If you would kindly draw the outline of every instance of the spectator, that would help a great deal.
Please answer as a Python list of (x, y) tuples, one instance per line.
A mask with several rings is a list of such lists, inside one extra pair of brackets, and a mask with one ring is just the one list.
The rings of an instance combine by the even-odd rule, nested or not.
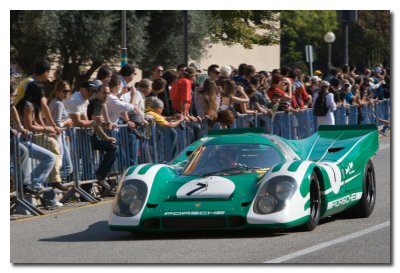
[(217, 86), (215, 82), (207, 78), (204, 82), (203, 87), (196, 89), (194, 99), (194, 103), (197, 110), (198, 115), (202, 117), (206, 117), (208, 120), (209, 127), (212, 128), (216, 119), (219, 105), (219, 99), (217, 95)]
[(149, 94), (151, 91), (151, 81), (148, 79), (143, 79), (138, 83), (138, 88), (140, 91), (136, 90), (136, 88), (132, 88), (128, 93), (124, 94), (121, 98), (122, 101), (132, 104), (134, 108), (133, 111), (129, 111), (128, 114), (130, 120), (136, 124), (134, 125), (142, 125), (145, 123), (147, 123), (144, 118), (145, 106), (144, 99), (144, 95), (142, 94)]
[(281, 100), (284, 101), (289, 101), (291, 100), (291, 96), (290, 96), (281, 89), (281, 88), (285, 88), (287, 85), (287, 81), (283, 81), (283, 77), (280, 75), (276, 73), (277, 74), (273, 74), (271, 82), (271, 87), (268, 89), (267, 94), (268, 97), (271, 101), (274, 92), (277, 92), (281, 94)]
[(21, 74), (17, 72), (14, 68), (10, 68), (10, 83), (12, 86), (13, 87), (17, 86), (18, 80), (20, 79), (21, 75)]
[(177, 112), (181, 114), (186, 118), (189, 119), (190, 114), (189, 113), (189, 109), (191, 105), (192, 101), (192, 84), (196, 74), (196, 72), (193, 68), (189, 67), (185, 71), (184, 76), (176, 81), (172, 86), (170, 95), (173, 109)]
[(244, 76), (245, 70), (245, 69), (247, 66), (247, 64), (243, 63), (241, 63), (238, 67), (237, 75), (233, 77), (233, 79), (235, 83), (236, 84), (240, 82), (240, 80), (241, 82)]
[(106, 65), (102, 65), (99, 69), (97, 73), (96, 79), (94, 82), (96, 89), (101, 85), (104, 84), (108, 84), (110, 80), (113, 73), (112, 68)]
[[(234, 81), (230, 80), (225, 80), (222, 85), (221, 102), (219, 110), (222, 111), (227, 110), (231, 110), (235, 115), (234, 104), (236, 103), (240, 104), (241, 103), (248, 103), (249, 99), (244, 90), (242, 86), (236, 86)], [(236, 92), (240, 95), (239, 96), (235, 96)]]
[(120, 100), (117, 95), (121, 85), (121, 80), (117, 74), (112, 74), (111, 78), (108, 85), (110, 89), (110, 94), (107, 98), (106, 103), (108, 114), (111, 124), (117, 124), (121, 121), (118, 120), (121, 119), (123, 123), (127, 124), (130, 129), (135, 129), (135, 123), (129, 120), (128, 112), (134, 111), (133, 105), (127, 102)]
[(244, 89), (250, 85), (250, 79), (255, 76), (256, 72), (256, 70), (254, 66), (252, 65), (247, 65), (244, 70), (244, 74), (242, 78), (236, 82), (237, 85), (241, 85), (245, 88)]
[(75, 127), (79, 127), (88, 128), (93, 126), (94, 121), (87, 118), (87, 107), (89, 103), (89, 100), (95, 92), (96, 88), (95, 84), (91, 81), (81, 83), (80, 90), (74, 93), (68, 99), (64, 100), (64, 104), (65, 108), (69, 115)]
[(185, 64), (179, 64), (177, 67), (176, 71), (178, 75), (179, 78), (183, 77), (183, 74), (187, 67), (187, 65)]
[(201, 67), (199, 63), (195, 62), (189, 65), (189, 67), (191, 67), (195, 69), (197, 73), (196, 74), (196, 78), (194, 84), (195, 88), (202, 86), (204, 82), (208, 77), (208, 75), (204, 73), (202, 73)]
[[(53, 99), (50, 99), (49, 108), (51, 112), (52, 116), (55, 121), (57, 126), (61, 128), (64, 127), (73, 127), (73, 123), (71, 118), (69, 118), (68, 114), (65, 109), (63, 102), (71, 93), (71, 89), (69, 83), (65, 81), (57, 81), (55, 85), (55, 89), (52, 94)], [(60, 145), (60, 149), (62, 161), (62, 168), (65, 172), (68, 177), (72, 174), (73, 170), (72, 162), (65, 136), (66, 131), (62, 131), (58, 137), (58, 141)]]
[(121, 69), (119, 73), (120, 74), (121, 84), (120, 90), (118, 91), (119, 97), (120, 97), (134, 89), (134, 86), (131, 86), (131, 82), (132, 83), (135, 76), (136, 75), (135, 68), (132, 64), (125, 64)]
[(340, 100), (346, 104), (349, 105), (353, 104), (354, 98), (353, 94), (351, 91), (352, 86), (351, 85), (349, 81), (350, 80), (344, 79), (342, 85), (343, 85), (341, 90), (340, 91)]
[(209, 66), (207, 71), (208, 73), (208, 78), (215, 81), (218, 81), (220, 72), (219, 66), (217, 64), (213, 64)]
[(184, 120), (183, 116), (179, 114), (175, 117), (166, 118), (161, 115), (164, 106), (162, 101), (159, 99), (154, 99), (151, 104), (147, 113), (153, 117), (155, 122), (159, 125), (162, 126), (173, 128), (177, 126)]
[[(171, 142), (172, 158), (176, 156), (178, 151), (177, 148), (177, 140), (178, 136), (177, 131), (173, 128), (179, 125), (184, 119), (183, 115), (178, 114), (176, 117), (170, 117), (166, 118), (161, 115), (164, 106), (162, 101), (159, 99), (154, 99), (151, 104), (147, 113), (147, 114), (153, 118), (157, 125), (164, 127), (167, 127), (171, 130), (168, 130), (170, 134)], [(161, 137), (166, 138), (169, 136), (164, 135)]]
[(153, 81), (157, 79), (161, 78), (164, 72), (164, 70), (163, 66), (159, 65), (154, 65), (156, 66), (153, 66), (151, 73), (151, 80)]
[[(150, 92), (145, 98), (145, 109), (150, 107), (153, 100), (158, 98), (158, 96), (160, 93), (162, 98), (163, 98), (162, 93), (165, 92), (165, 88), (166, 82), (163, 78), (159, 78), (151, 83), (151, 87)], [(165, 116), (167, 115), (162, 114)]]
[(178, 80), (178, 76), (176, 72), (172, 70), (168, 70), (163, 74), (162, 78), (166, 80), (166, 83), (165, 90), (163, 94), (163, 98), (161, 99), (164, 103), (164, 107), (163, 114), (165, 116), (172, 116), (175, 112), (172, 107), (172, 103), (170, 95), (171, 87), (174, 82)]
[(329, 92), (333, 94), (334, 98), (334, 102), (337, 104), (341, 103), (339, 94), (340, 84), (341, 83), (340, 80), (338, 78), (333, 78), (330, 83)]
[(232, 70), (231, 66), (227, 65), (220, 67), (220, 71), (219, 78), (222, 79), (226, 79), (231, 80)]
[(103, 189), (102, 197), (107, 195), (112, 188), (106, 180), (106, 179), (109, 174), (117, 156), (118, 152), (118, 146), (116, 143), (116, 139), (107, 135), (104, 131), (102, 127), (102, 123), (97, 121), (101, 120), (102, 111), (101, 109), (110, 94), (110, 89), (107, 84), (103, 84), (96, 90), (94, 99), (91, 99), (87, 108), (87, 115), (91, 121), (93, 119), (95, 134), (91, 135), (92, 150), (98, 150), (104, 153), (103, 157), (96, 172), (96, 178), (98, 183)]
[[(47, 149), (55, 155), (55, 161), (50, 176), (51, 181), (50, 184), (53, 188), (56, 188), (62, 191), (67, 191), (69, 188), (61, 184), (62, 180), (60, 174), (61, 158), (60, 147), (58, 142), (53, 138), (56, 136), (56, 132), (53, 127), (44, 125), (41, 115), (41, 102), (44, 95), (43, 85), (33, 81), (28, 84), (24, 97), (20, 100), (16, 106), (24, 126), (28, 130), (38, 134), (34, 134), (32, 138), (32, 142), (46, 149)], [(44, 137), (43, 133), (48, 135)]]
[[(17, 158), (20, 163), (19, 168), (21, 172), (21, 179), (24, 193), (37, 194), (44, 189), (43, 184), (44, 184), (54, 165), (55, 157), (51, 152), (33, 143), (25, 141), (19, 142), (19, 151), (15, 151), (18, 132), (25, 137), (29, 134), (29, 131), (23, 127), (16, 108), (13, 104), (16, 96), (15, 89), (11, 85), (10, 92), (10, 115), (12, 123), (16, 129), (10, 128), (10, 154)], [(30, 147), (31, 153), (31, 157), (39, 161), (34, 170), (31, 171), (32, 164), (29, 155), (28, 146)]]
[(312, 101), (312, 97), (306, 91), (305, 87), (303, 83), (303, 76), (304, 76), (301, 70), (296, 68), (292, 71), (289, 72), (289, 78), (294, 89), (292, 95), (292, 101), (291, 106), (295, 109), (301, 110), (302, 109), (306, 108), (311, 105)]
[(263, 96), (265, 98), (267, 98), (267, 91), (269, 88), (271, 84), (272, 74), (269, 72), (263, 70), (258, 72), (259, 78), (259, 85), (257, 89)]
[(283, 95), (279, 92), (275, 91), (272, 95), (272, 99), (270, 103), (267, 106), (267, 107), (270, 111), (273, 117), (277, 111), (283, 111), (280, 108), (280, 103), (282, 96)]
[(289, 73), (292, 69), (291, 68), (287, 66), (284, 66), (280, 69), (282, 78), (281, 81), (281, 90), (285, 92), (291, 99), (294, 92), (295, 88), (292, 84), (291, 80), (289, 78)]
[(355, 79), (358, 75), (359, 76), (356, 72), (356, 66), (352, 64), (352, 65), (349, 66), (349, 75), (350, 77)]
[(319, 85), (321, 81), (321, 79), (317, 76), (312, 76), (311, 79), (311, 85), (306, 89), (307, 93), (313, 97), (315, 93), (319, 91)]
[(320, 85), (320, 91), (315, 94), (313, 99), (313, 103), (314, 113), (317, 117), (317, 125), (335, 125), (335, 120), (333, 112), (336, 110), (336, 105), (334, 101), (333, 94), (328, 91), (330, 84), (326, 81), (322, 81)]
[(314, 75), (319, 77), (321, 80), (323, 77), (323, 73), (319, 70), (315, 70), (314, 73)]
[[(24, 97), (27, 87), (30, 82), (35, 81), (41, 83), (48, 82), (49, 73), (50, 73), (51, 64), (48, 61), (44, 60), (36, 63), (34, 69), (34, 75), (30, 76), (26, 78), (18, 85), (17, 90), (17, 95), (13, 104), (17, 105), (22, 98)], [(60, 131), (53, 120), (49, 109), (47, 104), (47, 100), (45, 96), (43, 96), (40, 103), (41, 108), (41, 112), (43, 113), (47, 124), (51, 125), (58, 134)]]

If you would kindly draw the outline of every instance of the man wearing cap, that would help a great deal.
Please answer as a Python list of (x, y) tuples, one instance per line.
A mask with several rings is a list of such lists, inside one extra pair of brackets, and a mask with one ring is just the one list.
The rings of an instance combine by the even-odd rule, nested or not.
[(335, 105), (333, 94), (328, 91), (330, 84), (330, 83), (326, 81), (322, 81), (320, 85), (320, 90), (316, 93), (314, 94), (313, 103), (314, 113), (315, 113), (317, 109), (316, 108), (321, 106), (322, 105), (327, 107), (327, 111), (325, 115), (317, 115), (317, 125), (335, 125), (335, 120), (333, 112), (336, 110), (336, 103)]
[(315, 93), (319, 91), (319, 85), (321, 81), (321, 78), (317, 76), (312, 76), (311, 79), (311, 85), (307, 87), (307, 93), (313, 97), (315, 94)]
[(95, 121), (87, 119), (87, 107), (89, 103), (89, 100), (95, 92), (96, 88), (95, 84), (91, 81), (87, 81), (82, 83), (80, 87), (80, 91), (78, 91), (71, 95), (68, 99), (64, 101), (65, 108), (76, 127), (82, 127), (86, 128), (90, 127), (94, 125)]

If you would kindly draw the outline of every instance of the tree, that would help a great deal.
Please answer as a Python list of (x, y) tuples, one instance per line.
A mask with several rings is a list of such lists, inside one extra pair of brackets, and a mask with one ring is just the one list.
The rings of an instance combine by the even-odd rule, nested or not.
[(211, 33), (211, 38), (213, 42), (221, 42), (226, 45), (240, 44), (246, 48), (251, 49), (253, 45), (273, 45), (279, 43), (280, 28), (279, 27), (279, 13), (275, 11), (255, 10), (234, 10), (230, 11), (224, 10), (211, 11), (211, 19), (212, 19), (210, 27)]
[(293, 67), (297, 67), (307, 72), (307, 65), (305, 61), (305, 45), (312, 45), (314, 50), (314, 58), (317, 67), (319, 66), (325, 68), (327, 61), (327, 46), (323, 39), (326, 32), (335, 30), (338, 25), (336, 18), (336, 11), (332, 11), (328, 10), (324, 11), (311, 11), (293, 10), (289, 11), (281, 11), (281, 26), (282, 30), (281, 43), (281, 63)]
[[(40, 59), (49, 59), (58, 64), (58, 76), (63, 79), (78, 84), (82, 81), (89, 79), (95, 70), (105, 63), (116, 63), (119, 58), (121, 44), (120, 40), (121, 26), (120, 19), (122, 14), (118, 11), (11, 11), (11, 61), (19, 64), (25, 73), (32, 74), (31, 65)], [(138, 60), (142, 57), (141, 51), (145, 49), (145, 41), (146, 33), (142, 31), (147, 24), (146, 18), (138, 19), (133, 12), (128, 12), (127, 21), (127, 33), (129, 48), (128, 54), (132, 58)]]
[(364, 10), (362, 11), (358, 11), (358, 18), (356, 23), (349, 26), (349, 32), (352, 36), (349, 40), (350, 62), (355, 64), (359, 67), (371, 67), (376, 63), (382, 63), (390, 67), (390, 61), (391, 39), (390, 30), (391, 26), (390, 21), (391, 20), (390, 11), (380, 11)]
[[(150, 18), (145, 31), (148, 35), (148, 43), (146, 49), (142, 52), (143, 57), (139, 64), (144, 69), (151, 69), (152, 66), (158, 64), (170, 68), (175, 68), (177, 64), (182, 63), (183, 59), (184, 46), (183, 41), (183, 11), (137, 11), (138, 17), (146, 16)], [(188, 42), (188, 49), (190, 58), (195, 60), (200, 59), (203, 53), (207, 42), (209, 18), (208, 13), (203, 11), (189, 11), (188, 14)]]

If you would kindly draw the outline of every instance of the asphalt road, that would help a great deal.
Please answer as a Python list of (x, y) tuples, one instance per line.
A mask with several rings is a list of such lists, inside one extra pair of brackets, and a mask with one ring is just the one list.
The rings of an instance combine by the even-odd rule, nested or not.
[(392, 262), (391, 211), (390, 165), (391, 160), (390, 137), (380, 138), (380, 149), (374, 160), (377, 182), (377, 202), (373, 214), (367, 219), (348, 219), (330, 218), (325, 220), (312, 232), (291, 231), (287, 232), (255, 231), (215, 231), (136, 235), (125, 232), (113, 232), (107, 229), (107, 222), (111, 206), (110, 202), (64, 211), (60, 213), (11, 222), (10, 227), (11, 236), (10, 263), (157, 263), (331, 263), (372, 263), (379, 264)]

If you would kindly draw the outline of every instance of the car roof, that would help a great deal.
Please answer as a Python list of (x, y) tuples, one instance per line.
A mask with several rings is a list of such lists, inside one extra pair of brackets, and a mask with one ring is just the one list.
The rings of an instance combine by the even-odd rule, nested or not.
[(251, 133), (247, 133), (245, 134), (241, 134), (223, 135), (216, 137), (210, 139), (203, 144), (204, 146), (222, 144), (263, 144), (275, 146), (275, 144), (263, 135)]

